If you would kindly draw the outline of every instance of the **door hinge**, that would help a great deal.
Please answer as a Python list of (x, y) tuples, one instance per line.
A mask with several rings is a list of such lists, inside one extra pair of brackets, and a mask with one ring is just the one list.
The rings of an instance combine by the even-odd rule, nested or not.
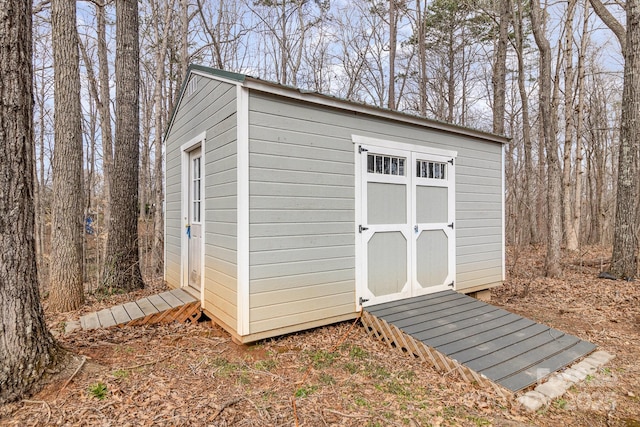
[(452, 288), (454, 287), (455, 282), (453, 281), (446, 286), (448, 286)]
[(447, 162), (450, 163), (452, 165), (454, 165), (454, 159), (451, 159)]
[(364, 152), (368, 152), (369, 150), (365, 148), (360, 145), (358, 149), (358, 150), (360, 154)]
[(447, 226), (451, 228), (452, 229), (454, 229), (454, 222), (451, 223), (447, 225)]
[(365, 303), (369, 301), (369, 299), (366, 299), (362, 297), (359, 297), (359, 305), (361, 305), (361, 306)]
[(361, 225), (359, 225), (359, 233), (363, 233), (362, 232), (369, 229), (368, 227), (364, 227)]

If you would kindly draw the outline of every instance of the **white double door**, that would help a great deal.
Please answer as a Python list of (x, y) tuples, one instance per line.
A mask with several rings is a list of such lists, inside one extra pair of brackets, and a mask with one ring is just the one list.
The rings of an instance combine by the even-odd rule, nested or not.
[(361, 208), (358, 229), (360, 253), (359, 268), (361, 278), (358, 288), (358, 303), (365, 306), (455, 288), (455, 179), (454, 152), (419, 150), (401, 150), (362, 144), (356, 147), (359, 162)]

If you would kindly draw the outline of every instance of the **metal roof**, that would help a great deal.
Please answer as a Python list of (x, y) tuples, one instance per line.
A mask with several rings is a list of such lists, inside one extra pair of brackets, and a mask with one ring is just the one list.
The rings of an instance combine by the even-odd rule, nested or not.
[(297, 100), (339, 109), (347, 111), (425, 127), (431, 129), (480, 139), (503, 144), (509, 141), (508, 137), (476, 129), (453, 124), (424, 117), (413, 114), (349, 100), (313, 91), (306, 90), (261, 79), (247, 75), (208, 67), (192, 63), (187, 70), (187, 74), (181, 88), (180, 94), (166, 130), (165, 136), (168, 134), (187, 83), (191, 74), (196, 74), (246, 87), (250, 90), (254, 90), (273, 94)]

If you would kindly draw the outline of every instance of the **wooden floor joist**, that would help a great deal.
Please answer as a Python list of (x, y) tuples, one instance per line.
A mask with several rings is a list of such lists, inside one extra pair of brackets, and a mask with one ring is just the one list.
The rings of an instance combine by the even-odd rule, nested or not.
[(175, 289), (127, 303), (82, 316), (80, 320), (80, 325), (84, 330), (120, 326), (137, 326), (149, 324), (174, 322), (189, 323), (194, 323), (198, 321), (202, 314), (200, 302), (190, 294), (182, 289)]

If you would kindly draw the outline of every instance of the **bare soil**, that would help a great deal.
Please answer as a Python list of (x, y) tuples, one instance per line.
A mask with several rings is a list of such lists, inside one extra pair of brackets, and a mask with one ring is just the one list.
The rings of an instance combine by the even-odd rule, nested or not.
[(543, 278), (543, 250), (509, 248), (507, 256), (507, 280), (505, 285), (492, 291), (492, 303), (596, 343), (600, 348), (614, 354), (615, 358), (593, 376), (571, 388), (567, 394), (535, 413), (527, 412), (512, 399), (504, 400), (491, 391), (464, 382), (454, 374), (442, 375), (421, 361), (403, 354), (368, 336), (361, 324), (343, 323), (263, 341), (251, 346), (236, 346), (225, 331), (207, 321), (196, 325), (174, 324), (75, 332), (63, 336), (64, 321), (77, 318), (82, 314), (165, 290), (160, 280), (150, 281), (146, 290), (103, 298), (90, 294), (88, 304), (77, 312), (57, 315), (47, 312), (48, 325), (58, 336), (58, 341), (70, 354), (64, 371), (50, 377), (42, 390), (29, 399), (0, 407), (0, 425), (15, 426), (63, 425), (68, 426), (296, 426), (539, 426), (640, 426), (640, 282), (613, 281), (596, 277), (605, 266), (609, 251), (605, 248), (589, 248), (564, 258), (564, 275), (557, 279)]

